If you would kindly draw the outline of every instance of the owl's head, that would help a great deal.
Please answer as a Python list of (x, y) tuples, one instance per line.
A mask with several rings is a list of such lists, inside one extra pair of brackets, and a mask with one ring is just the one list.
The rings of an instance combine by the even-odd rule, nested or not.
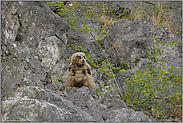
[(83, 65), (86, 63), (86, 57), (84, 53), (80, 52), (77, 52), (73, 54), (71, 58), (71, 62), (72, 64)]

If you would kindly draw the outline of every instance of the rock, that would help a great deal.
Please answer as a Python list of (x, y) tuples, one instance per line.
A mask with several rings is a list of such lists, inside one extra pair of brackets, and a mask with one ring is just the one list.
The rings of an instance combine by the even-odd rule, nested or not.
[(1, 2), (2, 8), (1, 14), (2, 20), (2, 28), (1, 35), (2, 43), (1, 41), (2, 51), (2, 56), (1, 54), (2, 62), (2, 67), (1, 71), (2, 79), (2, 93), (3, 97), (6, 96), (18, 87), (30, 86), (36, 86), (43, 87), (47, 84), (54, 82), (56, 78), (53, 74), (52, 70), (56, 65), (59, 60), (63, 58), (65, 49), (65, 44), (64, 44), (66, 40), (64, 36), (66, 31), (68, 27), (62, 18), (50, 10), (47, 5), (42, 4), (34, 2), (7, 2), (3, 1), (5, 2)]
[[(179, 44), (181, 44), (181, 38), (180, 38), (176, 36), (171, 33), (167, 32), (164, 28), (160, 27), (157, 28), (157, 26), (150, 24), (142, 24), (141, 22), (135, 21), (126, 20), (122, 20), (114, 23), (109, 30), (107, 35), (104, 32), (103, 36), (99, 42), (100, 46), (99, 46), (90, 34), (84, 35), (84, 32), (80, 31), (81, 26), (81, 22), (77, 22), (76, 21), (78, 30), (75, 32), (71, 30), (73, 29), (69, 29), (67, 34), (72, 37), (72, 41), (70, 38), (67, 43), (72, 43), (74, 39), (76, 43), (80, 46), (82, 46), (82, 49), (87, 51), (86, 54), (90, 54), (93, 58), (97, 58), (100, 60), (99, 63), (106, 59), (102, 51), (103, 50), (107, 57), (110, 63), (117, 65), (123, 63), (121, 62), (125, 62), (129, 63), (130, 67), (130, 68), (137, 69), (135, 68), (140, 68), (143, 63), (141, 62), (141, 58), (143, 62), (148, 60), (148, 56), (147, 51), (152, 57), (153, 46), (156, 47), (156, 52), (160, 52), (161, 53), (156, 56), (160, 62), (168, 61), (168, 66), (173, 65), (173, 63), (177, 64), (180, 70), (181, 66), (181, 56), (182, 58), (181, 52), (182, 52)], [(101, 27), (97, 27), (98, 31), (93, 31), (93, 36), (100, 33)], [(68, 56), (74, 52), (72, 50), (66, 49), (69, 52), (65, 54)], [(167, 45), (167, 43), (172, 42), (174, 41), (178, 44), (174, 45)], [(91, 21), (87, 21), (86, 25), (87, 24), (91, 25), (95, 24)], [(158, 41), (156, 39), (152, 39), (152, 35), (156, 36), (155, 37), (155, 38), (159, 38)], [(156, 45), (156, 42), (163, 42), (160, 44)], [(137, 63), (136, 59), (139, 59), (139, 62)], [(77, 36), (77, 38), (75, 37), (73, 36)], [(176, 63), (173, 61), (177, 61)], [(78, 16), (81, 18), (83, 17)], [(176, 57), (179, 56), (178, 58)], [(143, 65), (142, 68), (144, 67)]]
[(106, 122), (152, 122), (153, 120), (153, 119), (146, 116), (146, 114), (145, 116), (143, 112), (136, 111), (136, 113), (134, 110), (125, 108), (120, 108), (116, 110), (111, 110), (104, 114), (104, 117), (107, 118)]
[[(116, 93), (105, 94), (101, 96), (97, 96), (92, 93), (91, 90), (84, 86), (80, 88), (75, 88), (69, 87), (65, 88), (65, 90), (60, 92), (60, 95), (66, 99), (70, 101), (75, 105), (79, 107), (85, 111), (90, 115), (98, 122), (103, 122), (114, 121), (118, 122), (131, 121), (135, 122), (136, 121), (152, 121), (153, 119), (147, 116), (141, 112), (135, 112), (134, 110), (130, 109), (128, 109), (125, 103), (121, 100), (120, 96)], [(129, 115), (127, 121), (126, 119), (126, 115)], [(124, 119), (120, 119), (120, 117), (124, 117)], [(134, 112), (131, 114), (129, 114), (129, 112)], [(117, 118), (114, 117), (117, 116)]]
[(88, 88), (84, 86), (80, 88), (73, 88), (69, 87), (65, 89), (66, 92), (64, 94), (65, 98), (72, 102), (75, 105), (79, 107), (85, 111), (95, 119), (96, 121), (101, 122), (102, 120), (102, 114), (100, 110), (101, 107), (100, 106), (99, 102), (96, 100), (94, 98), (91, 94)]
[(45, 90), (38, 87), (32, 86), (26, 86), (28, 87), (24, 87), (18, 88), (12, 96), (5, 100), (2, 100), (2, 121), (5, 122), (17, 121), (42, 122), (91, 122), (95, 121), (89, 114), (84, 111), (83, 111), (78, 107), (74, 105), (70, 102), (57, 95), (57, 94), (52, 91), (48, 90)]
[[(147, 54), (144, 52), (149, 52), (149, 51), (152, 47), (152, 45), (155, 45), (155, 39), (151, 44), (151, 35), (154, 33), (160, 39), (159, 42), (164, 40), (169, 41), (173, 41), (174, 39), (177, 43), (181, 41), (181, 39), (170, 34), (165, 32), (166, 31), (162, 29), (164, 28), (158, 28), (158, 33), (155, 32), (156, 28), (151, 25), (143, 25), (143, 24), (136, 21), (122, 20), (123, 21), (116, 22), (109, 31), (111, 32), (104, 40), (100, 41), (102, 46), (104, 46), (105, 52), (109, 57), (110, 55), (109, 59), (111, 59), (111, 62), (114, 63), (122, 62), (120, 56), (122, 56), (122, 60), (125, 61), (129, 61), (129, 62), (133, 67), (131, 68), (134, 68), (134, 64), (136, 60), (136, 58), (147, 58)], [(161, 53), (162, 54), (156, 57), (160, 57), (160, 61), (165, 59), (168, 60), (175, 59), (178, 54), (179, 56), (179, 52), (176, 48), (172, 50), (172, 54), (170, 51), (169, 46), (165, 48), (166, 42), (165, 42), (160, 45), (161, 46), (156, 46), (157, 48), (164, 47), (164, 48), (160, 50)]]

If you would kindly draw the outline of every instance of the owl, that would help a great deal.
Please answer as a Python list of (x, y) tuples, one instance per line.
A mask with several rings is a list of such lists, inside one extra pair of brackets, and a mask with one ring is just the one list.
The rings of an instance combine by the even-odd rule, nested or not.
[(94, 81), (93, 82), (92, 73), (92, 69), (90, 65), (86, 62), (86, 57), (84, 53), (80, 52), (78, 52), (74, 53), (71, 57), (71, 62), (68, 69), (63, 77), (64, 81), (65, 81), (64, 85), (67, 87), (76, 87), (81, 88), (79, 87), (85, 86), (92, 89), (95, 88), (96, 85)]

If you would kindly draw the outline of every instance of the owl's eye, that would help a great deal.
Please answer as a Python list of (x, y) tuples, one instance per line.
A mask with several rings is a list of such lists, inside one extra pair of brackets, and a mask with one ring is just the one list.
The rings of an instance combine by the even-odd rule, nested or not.
[(78, 59), (81, 59), (81, 56), (78, 56)]

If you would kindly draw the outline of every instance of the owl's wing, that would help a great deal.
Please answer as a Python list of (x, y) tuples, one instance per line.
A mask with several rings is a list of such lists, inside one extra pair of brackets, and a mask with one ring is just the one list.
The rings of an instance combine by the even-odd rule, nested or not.
[(71, 72), (72, 64), (70, 63), (68, 71)]
[(87, 71), (90, 76), (92, 74), (92, 70), (91, 66), (87, 63)]
[(73, 65), (72, 62), (69, 66), (69, 67), (68, 71), (71, 72), (72, 75), (75, 76), (75, 71), (76, 70), (72, 69)]

